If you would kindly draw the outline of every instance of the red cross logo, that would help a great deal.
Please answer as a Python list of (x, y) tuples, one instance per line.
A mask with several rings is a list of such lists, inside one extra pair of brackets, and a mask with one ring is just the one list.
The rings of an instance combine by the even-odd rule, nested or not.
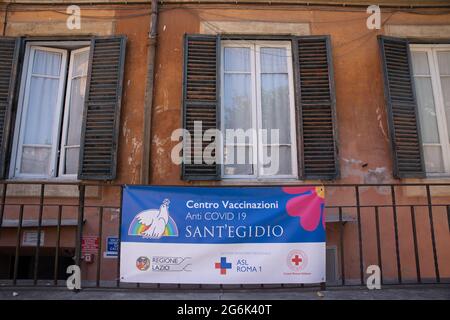
[(302, 258), (298, 257), (300, 256), (296, 254), (294, 258), (291, 259), (292, 262), (297, 266), (303, 261)]
[(295, 272), (299, 272), (303, 270), (307, 267), (308, 263), (308, 258), (307, 254), (303, 251), (302, 250), (294, 249), (289, 252), (286, 258), (286, 263), (289, 269), (290, 269)]

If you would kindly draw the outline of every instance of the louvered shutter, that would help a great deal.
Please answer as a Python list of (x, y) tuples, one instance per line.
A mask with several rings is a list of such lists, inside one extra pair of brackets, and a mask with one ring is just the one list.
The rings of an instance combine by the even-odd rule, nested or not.
[(17, 77), (20, 45), (20, 39), (12, 38), (0, 38), (0, 179), (5, 178), (6, 168), (6, 164), (8, 152), (8, 147), (11, 128), (11, 116)]
[[(198, 35), (186, 35), (185, 40), (185, 49), (183, 97), (183, 127), (189, 132), (191, 139), (184, 139), (183, 154), (184, 159), (182, 167), (182, 178), (185, 180), (215, 180), (220, 179), (220, 166), (214, 160), (214, 163), (206, 162), (202, 156), (202, 152), (211, 141), (200, 142), (201, 137), (206, 130), (220, 128), (219, 123), (220, 116), (219, 103), (219, 57), (220, 49), (218, 36)], [(202, 131), (198, 130), (194, 136), (194, 128), (195, 122), (202, 124)], [(201, 151), (199, 147), (201, 144)]]
[(386, 101), (391, 144), (393, 152), (394, 168), (394, 176), (398, 178), (415, 177), (423, 177), (425, 174), (417, 106), (412, 75), (411, 60), (408, 40), (404, 39), (385, 37), (379, 37), (381, 52), (383, 63), (385, 94)]
[(79, 179), (90, 180), (114, 180), (116, 175), (118, 139), (119, 135), (122, 88), (125, 55), (126, 37), (122, 36), (114, 37), (94, 37), (91, 42), (90, 60), (87, 83), (80, 152)]
[(333, 68), (331, 56), (330, 38), (325, 36), (296, 37), (293, 48), (298, 50), (294, 54), (298, 83), (297, 88), (298, 102), (300, 141), (302, 151), (300, 155), (301, 162), (302, 178), (307, 179), (317, 179), (328, 180), (337, 178), (339, 174), (339, 168), (337, 150), (336, 105), (334, 87)]

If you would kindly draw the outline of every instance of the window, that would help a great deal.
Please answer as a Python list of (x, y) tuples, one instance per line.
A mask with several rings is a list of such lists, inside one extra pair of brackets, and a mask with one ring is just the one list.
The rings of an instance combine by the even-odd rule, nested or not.
[[(295, 112), (291, 42), (259, 41), (222, 41), (221, 45), (222, 49), (221, 85), (222, 132), (224, 136), (222, 174), (224, 178), (297, 178), (297, 162)], [(239, 130), (246, 132), (245, 139), (238, 139)], [(278, 130), (278, 139), (274, 133), (273, 129)], [(234, 136), (228, 133), (235, 132)]]
[(52, 178), (56, 177), (75, 178), (78, 172), (78, 165), (82, 120), (89, 56), (89, 43), (47, 43), (29, 42), (26, 47), (25, 56), (16, 121), (13, 156), (10, 176), (20, 178)]
[(426, 172), (431, 174), (442, 173), (450, 174), (450, 45), (411, 45), (411, 50), (413, 73), (415, 85), (421, 131)]

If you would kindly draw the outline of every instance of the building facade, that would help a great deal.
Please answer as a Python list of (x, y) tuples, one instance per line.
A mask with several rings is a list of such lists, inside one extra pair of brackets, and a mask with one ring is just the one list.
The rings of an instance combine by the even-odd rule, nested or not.
[[(99, 284), (118, 281), (118, 258), (107, 256), (108, 237), (118, 237), (120, 217), (120, 191), (123, 184), (206, 186), (287, 185), (324, 185), (326, 190), (327, 274), (329, 284), (360, 284), (369, 265), (381, 265), (384, 283), (446, 282), (450, 276), (449, 226), (450, 204), (450, 10), (449, 1), (381, 1), (380, 29), (371, 29), (367, 26), (369, 1), (278, 1), (168, 1), (159, 2), (137, 1), (110, 4), (106, 1), (87, 1), (81, 8), (81, 29), (68, 29), (68, 1), (7, 1), (0, 7), (2, 19), (1, 58), (1, 110), (0, 126), (2, 185), (0, 252), (2, 259), (0, 274), (4, 281), (64, 279), (64, 267), (74, 260), (82, 265), (84, 279)], [(279, 141), (250, 135), (236, 146), (234, 140), (205, 138), (196, 145), (196, 134), (204, 135), (210, 129), (279, 130)], [(279, 153), (279, 170), (270, 171), (264, 157)], [(240, 150), (248, 161), (238, 164), (229, 162)], [(184, 164), (174, 161), (182, 145)], [(197, 155), (213, 142), (214, 152)], [(175, 133), (184, 127), (184, 137)]]

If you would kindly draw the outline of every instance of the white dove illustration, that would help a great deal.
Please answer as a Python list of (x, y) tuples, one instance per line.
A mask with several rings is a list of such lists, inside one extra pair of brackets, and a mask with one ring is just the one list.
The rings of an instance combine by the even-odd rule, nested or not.
[(136, 219), (137, 218), (140, 223), (148, 227), (142, 234), (143, 238), (156, 239), (160, 239), (164, 233), (166, 225), (167, 225), (169, 217), (168, 208), (170, 203), (169, 199), (165, 199), (161, 205), (159, 210), (153, 209), (143, 211), (137, 215)]

